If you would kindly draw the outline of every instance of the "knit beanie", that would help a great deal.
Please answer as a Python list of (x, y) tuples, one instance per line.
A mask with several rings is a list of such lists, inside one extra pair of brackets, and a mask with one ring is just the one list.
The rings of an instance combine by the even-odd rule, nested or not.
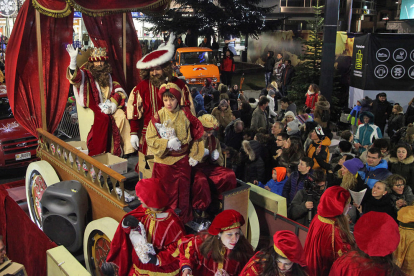
[(291, 111), (287, 111), (284, 116), (285, 119), (287, 116), (291, 116), (291, 117), (295, 118), (295, 114)]
[(275, 95), (275, 92), (272, 88), (268, 93), (269, 96), (271, 96)]
[(362, 169), (365, 166), (359, 158), (354, 158), (349, 160), (348, 160), (343, 163), (343, 166), (347, 168), (350, 173), (354, 175), (358, 172), (358, 170)]
[(287, 127), (291, 129), (292, 130), (288, 131), (287, 132), (288, 135), (292, 135), (297, 132), (299, 131), (298, 124), (299, 123), (295, 120), (292, 121), (287, 123)]
[(304, 124), (309, 121), (312, 121), (312, 118), (306, 113), (303, 114), (299, 115), (298, 114), (297, 118), (300, 124)]

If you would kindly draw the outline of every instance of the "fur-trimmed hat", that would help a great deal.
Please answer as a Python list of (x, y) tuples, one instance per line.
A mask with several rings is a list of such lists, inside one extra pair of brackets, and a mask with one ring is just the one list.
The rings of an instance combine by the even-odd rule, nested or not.
[(136, 65), (137, 69), (149, 69), (153, 67), (159, 66), (170, 61), (174, 55), (175, 51), (175, 48), (173, 43), (175, 38), (175, 35), (171, 32), (168, 42), (159, 46), (158, 49), (151, 52), (143, 57), (138, 61)]
[(209, 114), (205, 114), (198, 118), (202, 124), (204, 128), (205, 131), (209, 131), (212, 130), (217, 129), (219, 125), (217, 120), (213, 115)]

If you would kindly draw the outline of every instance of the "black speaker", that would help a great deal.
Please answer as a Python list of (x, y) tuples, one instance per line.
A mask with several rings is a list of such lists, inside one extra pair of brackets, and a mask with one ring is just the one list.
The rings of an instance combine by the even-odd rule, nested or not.
[(43, 231), (50, 239), (59, 245), (62, 245), (66, 247), (69, 252), (75, 252), (81, 248), (83, 241), (83, 236), (86, 224), (88, 209), (88, 196), (87, 192), (80, 182), (72, 180), (68, 181), (64, 181), (48, 186), (43, 195), (41, 201)]

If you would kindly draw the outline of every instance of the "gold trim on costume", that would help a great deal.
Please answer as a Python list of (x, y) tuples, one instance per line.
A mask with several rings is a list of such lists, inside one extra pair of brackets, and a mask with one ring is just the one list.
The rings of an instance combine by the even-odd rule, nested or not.
[(288, 259), (286, 255), (278, 248), (274, 245), (274, 249), (277, 254), (284, 258)]
[(323, 216), (318, 215), (318, 218), (321, 222), (333, 225), (334, 223), (335, 225), (335, 221), (322, 217)]
[(32, 3), (35, 9), (40, 13), (44, 15), (56, 18), (62, 18), (67, 16), (71, 14), (72, 13), (72, 9), (71, 9), (69, 4), (67, 2), (64, 9), (60, 10), (54, 10), (48, 9), (39, 4), (36, 0), (32, 0)]
[(137, 274), (138, 272), (138, 275), (144, 275), (161, 276), (172, 276), (179, 275), (180, 271), (180, 269), (178, 269), (175, 271), (167, 273), (161, 272), (156, 272), (148, 270), (141, 269), (139, 268), (134, 264), (134, 269)]
[(235, 223), (230, 226), (223, 228), (221, 228), (221, 231), (225, 231), (231, 229), (236, 228), (241, 226), (240, 222), (237, 222)]
[[(319, 215), (318, 214), (318, 219), (322, 222), (327, 224), (331, 224), (332, 226), (332, 246), (334, 257), (335, 259), (335, 248), (334, 243), (335, 237), (334, 239), (335, 231), (335, 225), (334, 227), (335, 221), (325, 218)], [(342, 254), (342, 252), (340, 249), (338, 252), (338, 254), (341, 254), (340, 257)]]
[(190, 251), (189, 253), (190, 249), (190, 248), (192, 245), (192, 241), (189, 241), (189, 242), (185, 251), (185, 256), (189, 261), (190, 257)]

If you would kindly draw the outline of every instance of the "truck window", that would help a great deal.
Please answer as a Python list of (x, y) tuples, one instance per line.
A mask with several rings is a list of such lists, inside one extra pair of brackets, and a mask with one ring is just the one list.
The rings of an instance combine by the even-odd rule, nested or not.
[(11, 108), (9, 104), (9, 102), (8, 98), (0, 98), (0, 120), (8, 118), (12, 118), (13, 116), (13, 114)]
[(181, 53), (180, 60), (180, 65), (196, 65), (213, 64), (213, 56), (211, 51), (207, 52), (195, 52)]

